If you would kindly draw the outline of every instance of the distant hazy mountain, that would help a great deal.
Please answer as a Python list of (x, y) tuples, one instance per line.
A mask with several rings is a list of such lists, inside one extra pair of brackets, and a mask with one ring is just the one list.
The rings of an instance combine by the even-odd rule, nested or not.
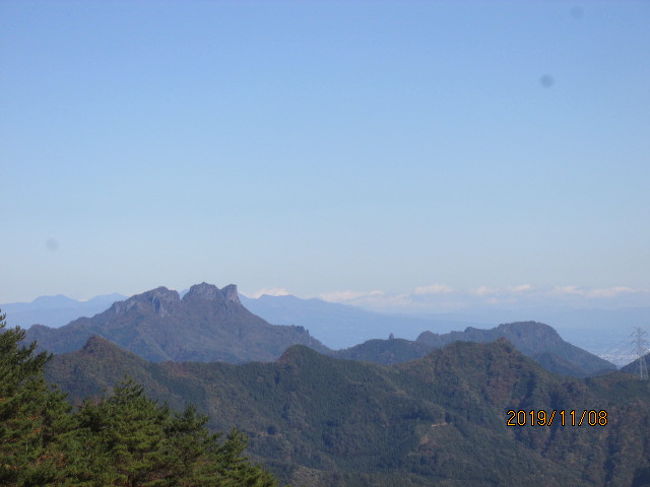
[(14, 303), (0, 304), (0, 309), (7, 314), (7, 323), (11, 326), (20, 326), (25, 329), (34, 324), (40, 324), (51, 327), (60, 327), (75, 319), (82, 317), (90, 317), (105, 310), (115, 302), (127, 298), (123, 295), (115, 293), (95, 297), (86, 301), (78, 301), (62, 295), (48, 296), (41, 296), (28, 303)]
[(282, 354), (286, 348), (294, 344), (304, 344), (321, 351), (327, 350), (320, 342), (310, 336), (308, 331), (299, 326), (274, 326), (248, 311), (239, 301), (236, 286), (230, 285), (220, 290), (216, 286), (203, 283), (191, 287), (188, 293), (181, 299), (176, 291), (161, 287), (115, 303), (107, 310), (91, 318), (80, 318), (60, 328), (55, 329), (37, 325), (32, 326), (27, 333), (26, 341), (36, 340), (41, 348), (56, 353), (70, 352), (81, 348), (90, 336), (97, 335), (108, 339), (148, 360), (157, 361), (173, 360), (178, 361), (222, 361), (237, 363), (254, 360), (264, 361), (273, 360)]
[(582, 377), (593, 375), (616, 369), (615, 365), (563, 340), (553, 328), (545, 324), (531, 321), (519, 323), (502, 324), (492, 329), (478, 329), (470, 327), (462, 332), (453, 332), (442, 335), (437, 335), (430, 332), (424, 332), (418, 338), (416, 342), (436, 347), (441, 347), (454, 341), (490, 342), (502, 338), (508, 339), (519, 351), (535, 360), (547, 369), (557, 373)]
[(516, 310), (485, 308), (451, 313), (420, 315), (435, 320), (469, 321), (493, 324), (534, 320), (550, 324), (568, 341), (614, 363), (620, 367), (630, 362), (634, 356), (633, 347), (630, 342), (630, 335), (634, 327), (644, 327), (650, 332), (650, 307), (622, 307), (614, 309), (581, 308), (577, 309), (548, 306), (539, 306)]
[(429, 331), (424, 332), (414, 341), (396, 339), (382, 340), (371, 340), (362, 344), (343, 350), (330, 353), (333, 357), (387, 364), (405, 362), (425, 355), (434, 349), (441, 348), (456, 341), (464, 341), (485, 343), (505, 338), (514, 345), (517, 350), (533, 359), (549, 371), (565, 375), (580, 377), (586, 377), (617, 369), (614, 365), (563, 340), (553, 328), (545, 324), (533, 322), (503, 324), (491, 329), (480, 329), (469, 327), (462, 331), (455, 331), (444, 334), (436, 334)]
[(421, 332), (428, 330), (443, 332), (479, 324), (479, 322), (471, 321), (460, 322), (449, 319), (438, 319), (376, 313), (352, 306), (328, 302), (318, 299), (303, 299), (293, 296), (274, 296), (264, 295), (256, 299), (241, 297), (242, 303), (250, 310), (271, 323), (300, 325), (305, 327), (328, 347), (335, 349), (349, 347), (371, 339), (388, 337), (391, 333), (401, 338), (415, 339)]
[[(54, 357), (47, 367), (47, 379), (61, 386), (75, 402), (100, 393), (127, 375), (142, 383), (148, 393), (178, 409), (190, 401), (210, 417), (209, 427), (223, 431), (235, 426), (249, 435), (249, 451), (294, 487), (342, 487), (516, 486), (552, 487), (569, 486), (644, 486), (650, 478), (650, 444), (645, 437), (650, 420), (650, 389), (630, 375), (616, 372), (584, 381), (550, 374), (503, 340), (487, 344), (457, 342), (409, 363), (387, 366), (329, 358), (300, 345), (289, 348), (277, 362), (234, 365), (219, 363), (150, 363), (105, 340), (92, 337), (81, 351)], [(597, 413), (585, 417), (583, 426), (561, 426), (558, 412), (552, 426), (506, 426), (509, 410), (578, 410), (576, 421), (580, 421), (582, 411), (608, 411), (608, 425), (596, 425)]]

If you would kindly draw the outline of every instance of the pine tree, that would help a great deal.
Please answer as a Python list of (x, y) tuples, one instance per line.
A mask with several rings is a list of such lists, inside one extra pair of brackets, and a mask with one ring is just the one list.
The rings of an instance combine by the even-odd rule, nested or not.
[(130, 487), (149, 487), (169, 485), (166, 481), (170, 476), (170, 452), (167, 443), (164, 427), (170, 413), (167, 408), (159, 406), (144, 395), (143, 388), (132, 381), (125, 381), (114, 389), (113, 395), (97, 404), (86, 402), (79, 411), (79, 429), (87, 451), (92, 453), (89, 463), (90, 476), (100, 485), (97, 477), (101, 476), (104, 483), (110, 480), (111, 485)]
[(189, 406), (182, 414), (177, 414), (171, 422), (168, 431), (173, 451), (173, 456), (179, 460), (176, 466), (179, 476), (177, 485), (185, 487), (236, 487), (272, 487), (277, 485), (273, 477), (258, 466), (254, 465), (242, 454), (246, 446), (245, 435), (233, 429), (222, 444), (219, 434), (210, 434), (205, 425), (208, 420), (207, 416), (199, 415), (193, 406)]
[(173, 413), (166, 407), (146, 397), (141, 386), (130, 380), (126, 380), (114, 388), (113, 395), (97, 404), (86, 402), (79, 412), (78, 432), (84, 437), (85, 450), (90, 458), (88, 470), (80, 477), (97, 480), (86, 484), (90, 486), (111, 485), (129, 487), (275, 487), (276, 483), (272, 476), (241, 455), (246, 444), (241, 433), (232, 432), (222, 444), (219, 440), (220, 435), (211, 433), (206, 429), (207, 417), (198, 414), (193, 406), (189, 406), (183, 413)]
[(35, 353), (36, 343), (24, 347), (20, 345), (25, 336), (25, 332), (19, 328), (6, 329), (5, 314), (0, 313), (0, 485), (40, 486), (45, 485), (61, 476), (61, 467), (65, 462), (65, 458), (60, 452), (56, 444), (58, 440), (57, 431), (61, 429), (65, 430), (66, 415), (69, 408), (65, 402), (62, 394), (49, 390), (43, 378), (43, 368), (50, 355), (46, 353)]

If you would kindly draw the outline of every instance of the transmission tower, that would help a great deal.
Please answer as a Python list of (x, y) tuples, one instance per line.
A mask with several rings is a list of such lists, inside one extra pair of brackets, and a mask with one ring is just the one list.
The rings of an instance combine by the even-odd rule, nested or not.
[(639, 376), (641, 380), (648, 380), (648, 371), (645, 356), (648, 350), (648, 341), (645, 337), (647, 333), (646, 331), (638, 327), (637, 327), (631, 336), (634, 338), (633, 343), (635, 346), (635, 351), (638, 357), (639, 367)]

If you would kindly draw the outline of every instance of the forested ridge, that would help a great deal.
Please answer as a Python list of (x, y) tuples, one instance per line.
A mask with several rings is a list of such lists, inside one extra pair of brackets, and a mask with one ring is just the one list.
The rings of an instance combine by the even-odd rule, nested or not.
[(224, 439), (221, 434), (213, 434), (206, 428), (207, 416), (199, 414), (192, 405), (179, 413), (145, 396), (141, 385), (126, 379), (115, 387), (109, 396), (93, 401), (86, 401), (74, 410), (67, 401), (65, 394), (52, 389), (46, 384), (43, 371), (50, 354), (35, 352), (35, 343), (25, 347), (19, 345), (26, 332), (18, 328), (7, 329), (4, 314), (0, 314), (0, 485), (6, 486), (161, 487), (277, 487), (275, 479), (260, 467), (250, 462), (243, 454), (247, 442), (242, 434), (233, 429)]
[[(91, 337), (82, 350), (49, 358), (31, 346), (20, 349), (23, 332), (15, 328), (0, 335), (0, 486), (185, 486), (264, 487), (277, 485), (273, 477), (242, 455), (247, 440), (249, 455), (283, 481), (298, 487), (405, 487), (506, 485), (612, 487), (650, 485), (650, 448), (646, 436), (650, 422), (650, 388), (633, 376), (619, 372), (583, 379), (552, 374), (503, 339), (490, 343), (456, 342), (410, 362), (387, 366), (328, 357), (304, 346), (292, 346), (275, 362), (236, 365), (219, 362), (150, 362), (100, 337)], [(590, 427), (507, 427), (507, 410), (607, 410), (608, 424)], [(209, 433), (235, 428), (242, 432), (224, 437)], [(70, 396), (49, 389), (54, 383)], [(138, 383), (122, 380), (127, 375)]]
[[(179, 409), (189, 400), (210, 417), (209, 428), (220, 432), (235, 426), (248, 436), (250, 455), (271, 470), (279, 479), (296, 487), (404, 487), (513, 485), (609, 487), (650, 485), (650, 447), (645, 436), (650, 424), (650, 388), (632, 375), (616, 372), (584, 380), (550, 373), (504, 340), (491, 343), (456, 342), (411, 362), (388, 366), (331, 358), (300, 345), (289, 348), (278, 362), (235, 365), (223, 363), (150, 363), (96, 336), (81, 351), (56, 356), (46, 367), (46, 378), (68, 392), (73, 402), (100, 395), (127, 373), (144, 386), (147, 393)], [(552, 427), (507, 427), (507, 410), (607, 410), (609, 421), (606, 426), (563, 427), (556, 422)]]

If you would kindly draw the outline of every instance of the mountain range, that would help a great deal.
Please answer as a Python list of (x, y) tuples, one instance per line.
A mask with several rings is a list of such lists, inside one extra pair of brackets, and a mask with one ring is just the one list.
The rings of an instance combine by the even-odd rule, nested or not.
[[(74, 403), (101, 393), (127, 375), (144, 385), (149, 394), (179, 409), (188, 401), (210, 416), (210, 427), (220, 431), (235, 426), (249, 435), (249, 453), (295, 487), (403, 487), (487, 485), (574, 486), (641, 486), (650, 484), (650, 444), (642, 433), (650, 429), (650, 388), (630, 374), (614, 372), (590, 379), (577, 379), (551, 374), (502, 339), (489, 343), (455, 342), (414, 361), (389, 366), (331, 358), (301, 345), (290, 347), (276, 362), (235, 365), (220, 363), (151, 363), (102, 338), (91, 337), (80, 351), (55, 356), (47, 366), (46, 378), (66, 391)], [(506, 426), (507, 410), (607, 411), (608, 425), (561, 426), (557, 419), (552, 426)]]
[[(57, 354), (79, 350), (89, 337), (97, 334), (150, 361), (193, 361), (208, 362), (217, 360), (232, 363), (275, 360), (291, 345), (304, 344), (320, 352), (340, 358), (387, 364), (403, 362), (424, 356), (432, 350), (456, 341), (490, 342), (502, 337), (510, 340), (516, 348), (551, 371), (572, 376), (584, 377), (615, 369), (613, 365), (564, 341), (550, 326), (533, 322), (505, 324), (488, 330), (468, 327), (462, 332), (436, 334), (429, 331), (422, 332), (414, 342), (402, 339), (371, 340), (347, 349), (334, 351), (326, 347), (301, 326), (272, 325), (250, 311), (241, 303), (235, 284), (220, 289), (210, 284), (202, 283), (191, 287), (182, 297), (175, 291), (160, 287), (115, 303), (107, 310), (90, 318), (80, 318), (65, 326), (54, 329), (35, 324), (28, 331), (26, 341), (36, 340), (40, 348)], [(344, 324), (354, 329), (354, 322)]]
[[(335, 349), (353, 346), (366, 340), (382, 336), (387, 337), (391, 332), (402, 338), (416, 338), (423, 330), (446, 331), (474, 325), (482, 325), (480, 321), (455, 321), (451, 319), (384, 314), (365, 310), (357, 307), (325, 301), (316, 298), (304, 299), (289, 295), (276, 296), (264, 295), (257, 298), (252, 298), (239, 294), (240, 301), (247, 309), (271, 323), (285, 325), (299, 325), (305, 327), (325, 345)], [(52, 328), (58, 328), (80, 317), (91, 317), (106, 310), (115, 302), (126, 300), (126, 296), (115, 293), (95, 297), (87, 301), (78, 301), (62, 295), (48, 296), (41, 296), (28, 303), (14, 303), (0, 304), (0, 308), (8, 314), (8, 323), (12, 326), (19, 325), (25, 329), (34, 324), (40, 324)], [(190, 290), (188, 289), (178, 293), (181, 298)]]
[(414, 339), (425, 330), (443, 332), (466, 327), (484, 325), (482, 321), (472, 320), (463, 321), (441, 318), (379, 313), (348, 305), (324, 301), (316, 298), (304, 299), (289, 295), (275, 296), (263, 295), (255, 299), (242, 296), (241, 301), (252, 312), (275, 324), (297, 324), (305, 327), (324, 344), (330, 348), (337, 349), (350, 347), (368, 340), (383, 337), (387, 338), (391, 334), (403, 338)]
[[(74, 404), (102, 395), (127, 376), (142, 384), (149, 395), (180, 411), (189, 402), (209, 416), (209, 427), (217, 432), (237, 427), (249, 437), (249, 454), (294, 487), (403, 487), (487, 485), (578, 486), (650, 486), (650, 445), (642, 433), (650, 428), (650, 388), (633, 374), (639, 366), (633, 363), (619, 372), (610, 363), (564, 341), (552, 327), (538, 322), (510, 323), (487, 329), (471, 327), (448, 333), (421, 332), (415, 341), (399, 338), (373, 339), (342, 350), (330, 350), (301, 326), (272, 325), (243, 306), (234, 284), (221, 288), (201, 282), (182, 295), (163, 286), (116, 302), (96, 316), (79, 318), (58, 329), (35, 324), (28, 331), (26, 341), (37, 340), (39, 348), (57, 353), (46, 367), (46, 380), (60, 387)], [(507, 426), (508, 411), (542, 410), (607, 411), (608, 425), (578, 426)]]
[(517, 350), (533, 359), (549, 371), (560, 374), (578, 377), (586, 377), (603, 373), (617, 369), (613, 364), (563, 340), (553, 328), (543, 323), (530, 322), (503, 324), (490, 329), (480, 329), (469, 327), (462, 332), (456, 331), (444, 334), (436, 334), (428, 331), (424, 332), (414, 341), (393, 338), (386, 340), (377, 339), (368, 341), (350, 348), (329, 353), (338, 358), (366, 361), (383, 364), (391, 364), (404, 362), (424, 356), (434, 349), (441, 348), (456, 341), (465, 341), (483, 343), (495, 341), (500, 338), (504, 338), (514, 345)]
[[(391, 334), (414, 341), (423, 331), (442, 333), (468, 328), (489, 328), (501, 323), (528, 321), (532, 318), (552, 325), (566, 340), (619, 366), (623, 366), (636, 358), (628, 339), (632, 328), (650, 322), (650, 308), (628, 307), (613, 309), (574, 309), (543, 306), (521, 310), (513, 310), (485, 308), (438, 314), (389, 314), (370, 311), (355, 306), (325, 301), (316, 298), (305, 299), (290, 295), (282, 296), (263, 295), (257, 298), (249, 298), (240, 294), (242, 305), (271, 324), (300, 325), (306, 328), (326, 346), (333, 349), (348, 348), (368, 340), (387, 337)], [(26, 328), (35, 323), (57, 328), (83, 316), (90, 317), (107, 309), (113, 302), (128, 299), (118, 294), (97, 297), (85, 302), (76, 301), (61, 295), (40, 297), (29, 303), (16, 303), (0, 304), (0, 308), (7, 312), (9, 325), (19, 325)], [(189, 290), (180, 293), (181, 298)]]
[(319, 299), (303, 299), (292, 296), (275, 296), (263, 295), (256, 299), (246, 298), (243, 302), (247, 308), (272, 323), (285, 324), (299, 324), (305, 326), (329, 348), (347, 348), (371, 339), (386, 338), (392, 333), (396, 337), (414, 340), (424, 331), (443, 333), (468, 328), (492, 328), (500, 323), (527, 322), (533, 320), (551, 325), (566, 340), (575, 345), (611, 362), (620, 367), (634, 359), (634, 354), (628, 338), (634, 327), (650, 323), (650, 307), (623, 307), (612, 309), (580, 308), (576, 309), (553, 306), (540, 306), (522, 309), (477, 308), (454, 312), (421, 314), (417, 313), (390, 314), (374, 312), (355, 306), (323, 301)]
[(548, 370), (560, 374), (583, 377), (599, 374), (616, 369), (613, 364), (563, 340), (555, 329), (545, 324), (533, 322), (503, 324), (491, 329), (478, 329), (469, 327), (462, 332), (451, 332), (446, 334), (438, 335), (431, 332), (424, 332), (417, 338), (417, 343), (438, 348), (458, 340), (483, 343), (495, 341), (500, 338), (506, 338), (520, 352), (530, 357)]
[(304, 344), (321, 351), (327, 351), (325, 347), (300, 326), (276, 326), (251, 313), (240, 303), (236, 286), (230, 285), (220, 289), (210, 284), (202, 283), (192, 286), (182, 299), (177, 292), (163, 286), (112, 304), (107, 310), (90, 318), (80, 318), (60, 328), (50, 328), (40, 325), (34, 325), (27, 330), (26, 341), (37, 341), (41, 349), (56, 353), (64, 353), (80, 349), (90, 336), (96, 335), (104, 337), (148, 360), (155, 361), (173, 360), (218, 361), (237, 363), (255, 360), (265, 361), (277, 359), (292, 344)]

